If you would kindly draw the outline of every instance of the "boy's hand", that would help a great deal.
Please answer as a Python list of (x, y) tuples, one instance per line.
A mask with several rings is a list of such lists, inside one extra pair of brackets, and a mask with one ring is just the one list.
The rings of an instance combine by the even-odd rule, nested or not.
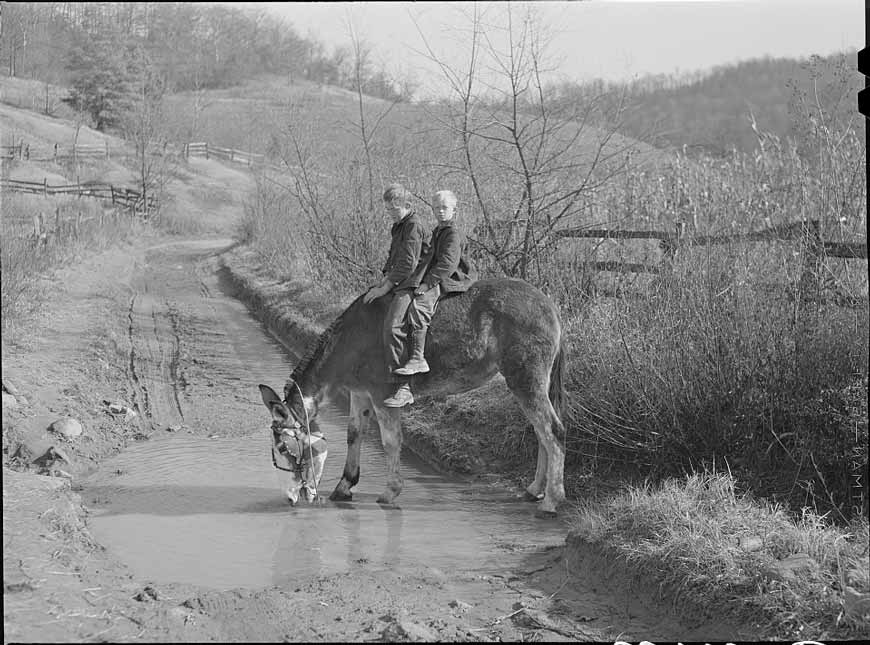
[(380, 286), (373, 287), (364, 295), (363, 300), (364, 304), (368, 304), (373, 300), (387, 294), (390, 290), (390, 285), (378, 285)]

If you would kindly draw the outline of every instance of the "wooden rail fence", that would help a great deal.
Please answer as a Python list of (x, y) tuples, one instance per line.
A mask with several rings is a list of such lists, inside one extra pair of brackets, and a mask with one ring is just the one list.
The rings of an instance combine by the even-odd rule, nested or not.
[[(21, 140), (19, 143), (0, 147), (0, 159), (13, 159), (35, 161), (58, 161), (73, 158), (112, 158), (108, 141), (98, 144), (77, 144), (70, 146), (62, 146), (56, 142), (53, 146), (32, 145)], [(167, 144), (162, 151), (153, 154), (175, 154), (180, 152), (183, 157), (199, 156), (207, 159), (215, 158), (245, 165), (249, 167), (268, 168), (276, 172), (287, 171), (285, 167), (269, 163), (264, 154), (217, 146), (206, 142), (191, 142), (180, 144)], [(128, 155), (128, 150), (120, 149), (115, 151), (115, 156)]]
[[(240, 150), (215, 146), (207, 142), (191, 142), (182, 145), (182, 154), (186, 159), (193, 156), (209, 158), (215, 158), (245, 165), (251, 168), (267, 168), (277, 173), (287, 172), (287, 167), (268, 162), (264, 154), (248, 152)], [(315, 172), (315, 176), (325, 176), (320, 173)], [(290, 167), (290, 171), (299, 167)]]
[(183, 154), (185, 158), (192, 156), (203, 156), (208, 159), (213, 157), (243, 164), (250, 166), (261, 165), (265, 164), (265, 155), (257, 153), (248, 152), (240, 150), (215, 146), (206, 142), (191, 142), (183, 145)]
[[(780, 241), (803, 239), (807, 240), (809, 248), (816, 254), (831, 257), (867, 259), (867, 240), (846, 242), (821, 241), (819, 220), (810, 220), (779, 225), (756, 231), (714, 235), (687, 235), (682, 222), (676, 224), (674, 232), (651, 230), (590, 229), (578, 228), (562, 229), (555, 232), (558, 238), (641, 239), (658, 239), (666, 257), (672, 259), (678, 249), (682, 247), (700, 246), (749, 242)], [(657, 265), (636, 265), (639, 272), (659, 272)]]
[(141, 192), (128, 188), (99, 183), (86, 183), (59, 185), (49, 185), (46, 178), (41, 182), (34, 182), (6, 179), (0, 179), (0, 189), (46, 196), (53, 195), (75, 195), (79, 197), (88, 197), (106, 200), (111, 200), (112, 204), (139, 211), (150, 211), (156, 209), (159, 203), (156, 197), (148, 194), (144, 199)]
[(110, 149), (108, 141), (96, 144), (76, 144), (69, 146), (62, 146), (56, 143), (52, 146), (32, 146), (22, 140), (16, 145), (0, 146), (0, 157), (8, 159), (14, 159), (34, 161), (55, 161), (72, 158), (110, 158)]
[[(684, 222), (677, 222), (673, 232), (657, 230), (635, 230), (571, 228), (556, 231), (556, 237), (563, 238), (631, 239), (657, 239), (663, 252), (663, 260), (660, 264), (631, 263), (616, 261), (587, 262), (583, 265), (596, 271), (642, 272), (659, 274), (673, 267), (676, 254), (679, 249), (688, 247), (753, 242), (766, 242), (796, 240), (801, 241), (804, 252), (801, 280), (803, 292), (809, 293), (814, 285), (818, 287), (819, 264), (826, 256), (849, 259), (867, 259), (867, 239), (846, 242), (821, 240), (819, 220), (803, 220), (796, 222), (772, 226), (760, 230), (713, 235), (687, 235)], [(834, 302), (848, 306), (867, 303), (867, 298), (840, 297), (839, 293)]]

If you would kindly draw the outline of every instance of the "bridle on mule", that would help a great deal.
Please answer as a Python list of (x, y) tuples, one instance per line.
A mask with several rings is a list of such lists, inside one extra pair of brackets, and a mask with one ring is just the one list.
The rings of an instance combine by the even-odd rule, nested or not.
[[(302, 392), (297, 383), (293, 381), (294, 385), (299, 393), (305, 415), (305, 431), (308, 436), (308, 459), (305, 460), (304, 447), (298, 431), (303, 427), (292, 407), (287, 405), (288, 410), (293, 417), (293, 435), (296, 445), (296, 452), (288, 448), (285, 437), (289, 434), (282, 431), (286, 428), (278, 428), (273, 425), (272, 429), (274, 442), (272, 451), (270, 450), (273, 466), (277, 469), (287, 472), (293, 472), (302, 482), (302, 486), (310, 490), (313, 496), (317, 496), (316, 482), (309, 487), (307, 482), (304, 478), (304, 472), (306, 465), (314, 467), (312, 443), (312, 433), (310, 427), (310, 421)], [(275, 446), (280, 454), (295, 464), (293, 468), (287, 468), (279, 465), (275, 456)], [(313, 435), (322, 439), (322, 434), (317, 433)]]

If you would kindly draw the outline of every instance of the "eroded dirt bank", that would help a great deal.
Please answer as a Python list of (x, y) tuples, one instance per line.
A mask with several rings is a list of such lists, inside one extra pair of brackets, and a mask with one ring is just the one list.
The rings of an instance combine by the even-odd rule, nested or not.
[[(202, 217), (227, 224), (209, 235), (182, 239), (143, 234), (130, 245), (86, 259), (45, 282), (46, 298), (38, 316), (12, 336), (4, 337), (3, 370), (26, 398), (26, 402), (4, 411), (4, 641), (142, 641), (523, 640), (581, 640), (717, 638), (710, 625), (693, 629), (670, 618), (669, 612), (623, 590), (613, 590), (593, 572), (577, 571), (569, 550), (548, 545), (527, 549), (511, 566), (488, 575), (419, 562), (405, 563), (399, 571), (361, 561), (347, 570), (254, 589), (215, 590), (189, 584), (160, 582), (138, 575), (92, 536), (79, 482), (112, 455), (130, 445), (181, 432), (200, 437), (241, 435), (268, 419), (256, 392), (256, 372), (233, 351), (232, 339), (238, 332), (224, 312), (232, 304), (215, 288), (220, 278), (219, 255), (232, 244), (230, 226), (247, 182), (246, 176), (213, 163), (195, 166), (199, 182), (220, 181), (227, 193), (222, 212), (202, 207)], [(61, 415), (81, 420), (82, 436), (66, 441), (45, 428)], [(136, 411), (136, 416), (114, 413), (109, 405), (117, 403)]]

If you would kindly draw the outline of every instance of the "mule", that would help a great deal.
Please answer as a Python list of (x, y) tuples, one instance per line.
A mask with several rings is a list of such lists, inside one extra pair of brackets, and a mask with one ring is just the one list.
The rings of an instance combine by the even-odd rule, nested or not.
[[(556, 306), (543, 292), (519, 279), (497, 278), (477, 281), (465, 292), (441, 299), (428, 332), (425, 355), (431, 371), (412, 377), (413, 394), (440, 397), (477, 388), (500, 372), (534, 430), (538, 441), (536, 475), (526, 490), (526, 499), (539, 502), (539, 512), (548, 516), (556, 513), (557, 506), (565, 499), (563, 476), (565, 452), (565, 431), (559, 413), (563, 396), (563, 349), (561, 324)], [(392, 504), (404, 486), (398, 463), (402, 444), (401, 409), (383, 406), (383, 401), (396, 387), (388, 378), (381, 328), (388, 304), (385, 296), (365, 305), (359, 297), (323, 332), (294, 370), (285, 388), (283, 401), (269, 386), (259, 385), (263, 401), (272, 413), (274, 436), (279, 437), (281, 428), (307, 427), (313, 434), (318, 432), (317, 411), (325, 397), (344, 391), (349, 397), (350, 417), (347, 429), (348, 452), (342, 476), (329, 498), (334, 501), (349, 500), (360, 477), (360, 441), (374, 414), (378, 423), (386, 459), (386, 488), (377, 501), (382, 504)], [(297, 469), (290, 486), (301, 487), (298, 461), (290, 464)]]

